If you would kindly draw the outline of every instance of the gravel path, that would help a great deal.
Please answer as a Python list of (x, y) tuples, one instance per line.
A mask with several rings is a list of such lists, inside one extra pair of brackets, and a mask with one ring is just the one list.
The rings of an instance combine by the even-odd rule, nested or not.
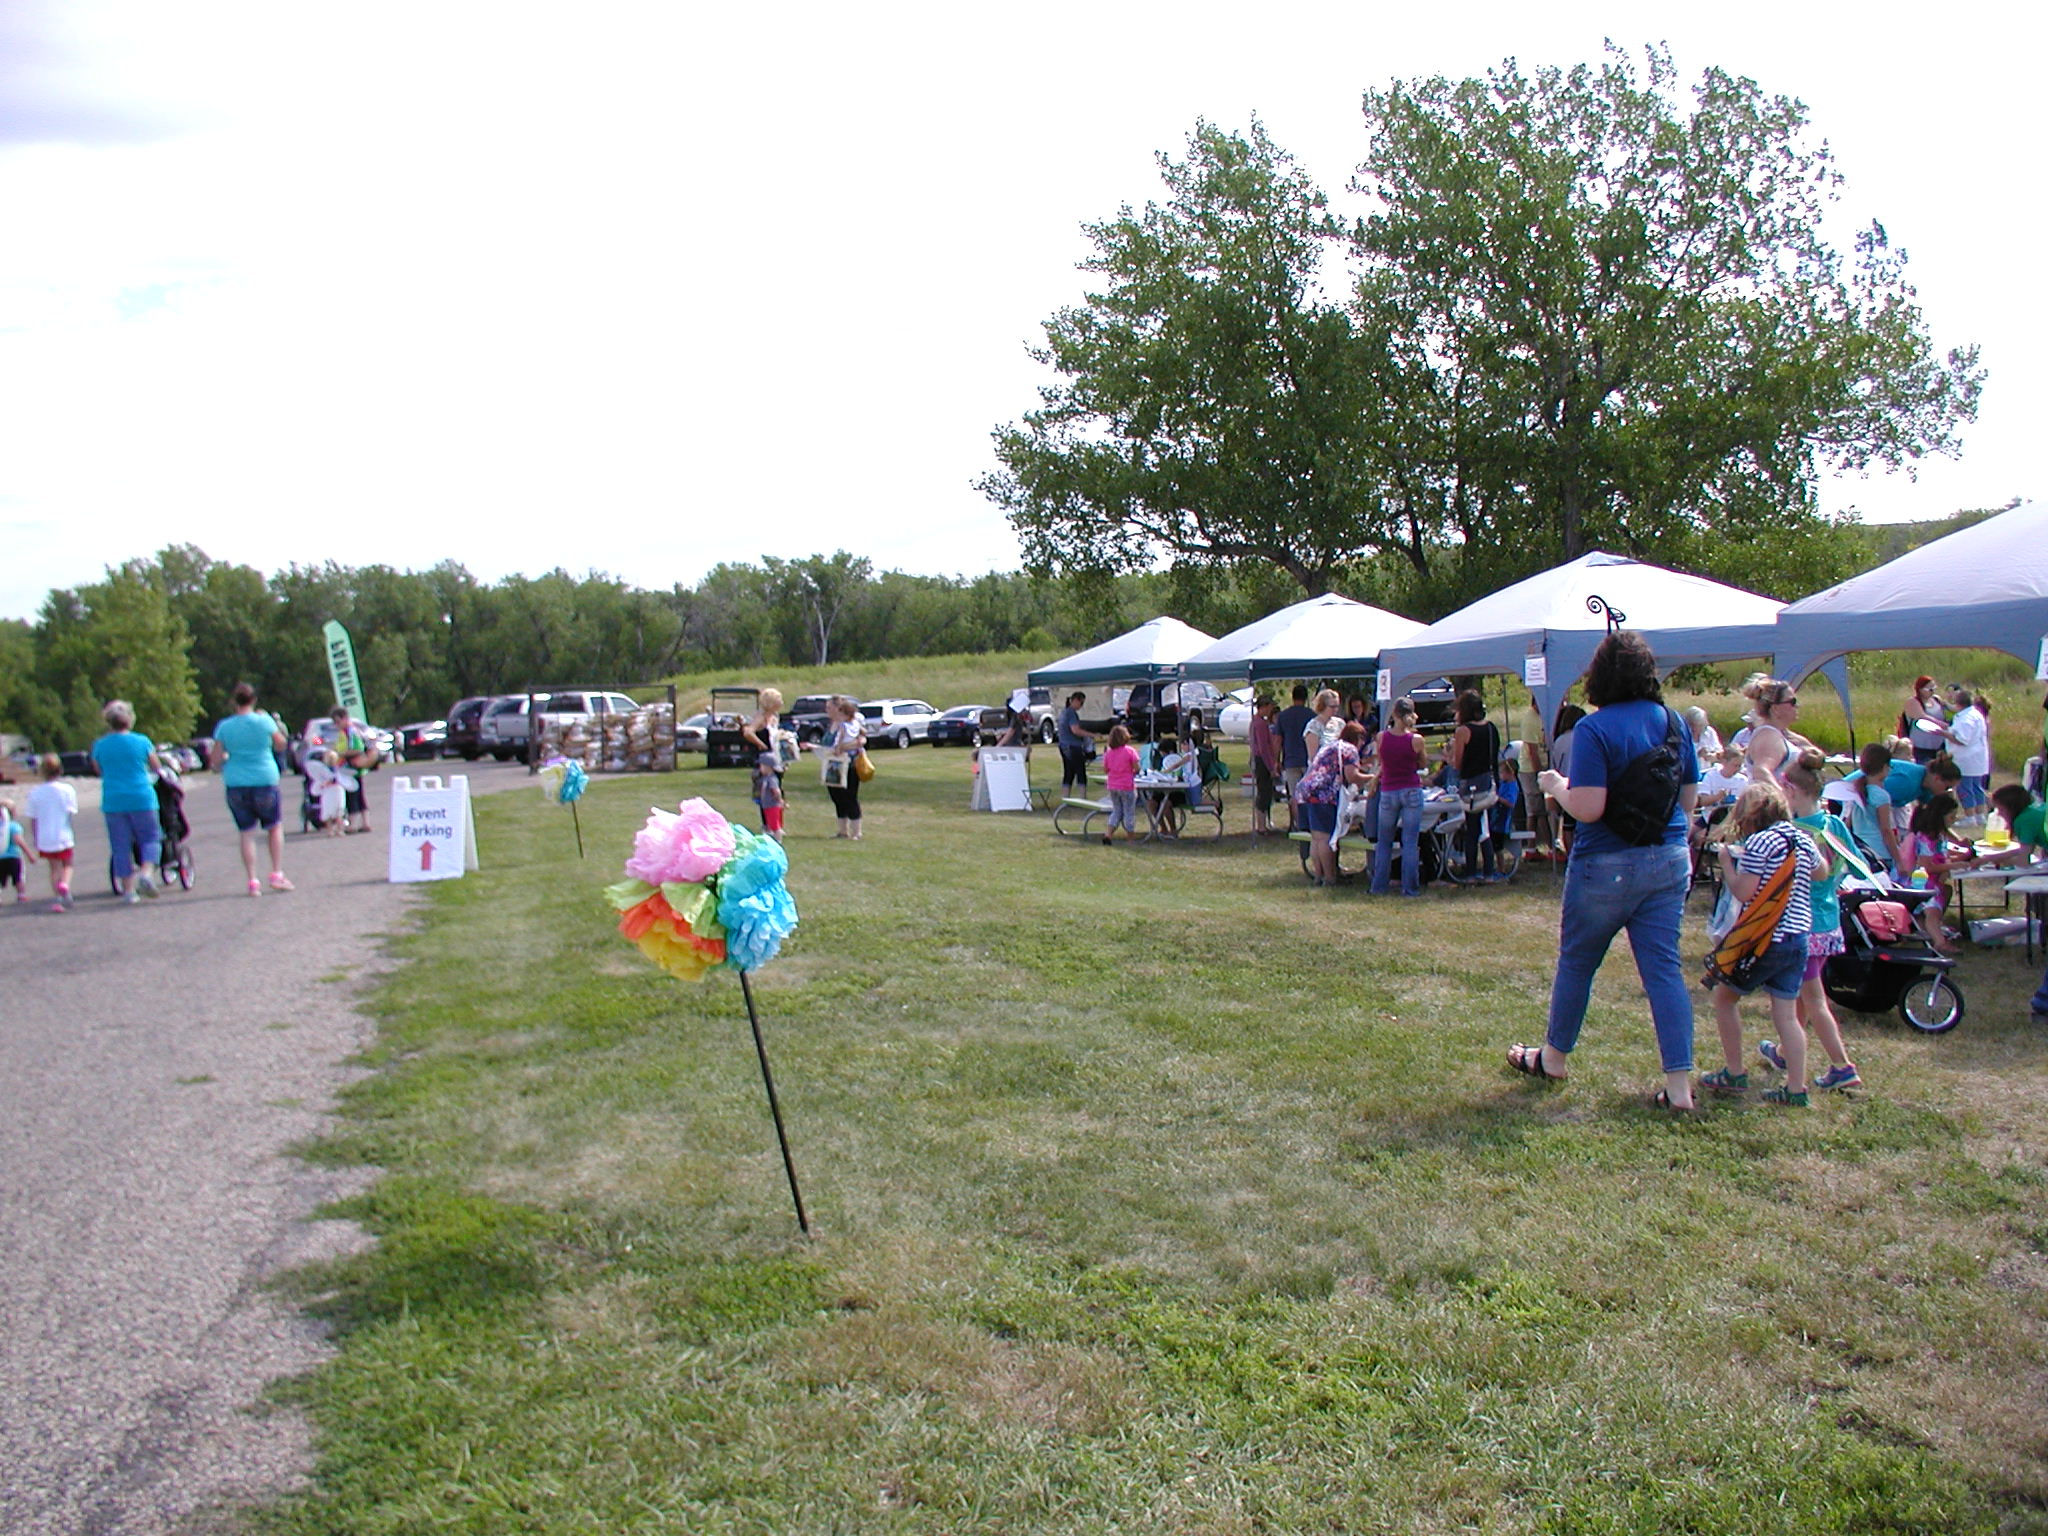
[[(299, 889), (249, 899), (217, 777), (194, 775), (187, 803), (199, 869), (194, 889), (129, 908), (109, 896), (106, 838), (93, 782), (81, 782), (75, 910), (51, 914), (43, 866), (24, 871), (32, 902), (0, 905), (8, 972), (0, 1048), (0, 1532), (21, 1536), (205, 1531), (196, 1513), (217, 1501), (261, 1498), (302, 1482), (309, 1463), (309, 1427), (296, 1413), (252, 1411), (266, 1382), (313, 1367), (326, 1353), (318, 1328), (271, 1297), (262, 1282), (281, 1268), (346, 1249), (362, 1239), (350, 1225), (307, 1219), (317, 1204), (362, 1187), (364, 1173), (308, 1168), (285, 1149), (318, 1131), (372, 1026), (354, 1007), (362, 979), (379, 964), (379, 939), (401, 925), (419, 889), (385, 883), (390, 767), (372, 778), (373, 835), (331, 840), (297, 833), (297, 780), (286, 779), (286, 869)], [(528, 784), (523, 769), (472, 765), (472, 792)]]

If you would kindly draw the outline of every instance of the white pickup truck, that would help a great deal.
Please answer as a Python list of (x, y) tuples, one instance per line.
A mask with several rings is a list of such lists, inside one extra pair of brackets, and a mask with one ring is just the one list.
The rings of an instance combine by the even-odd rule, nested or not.
[(538, 715), (549, 726), (565, 726), (612, 714), (630, 714), (641, 706), (622, 693), (593, 690), (570, 690), (503, 696), (487, 707), (477, 729), (480, 748), (502, 762), (525, 754), (530, 736), (532, 715)]

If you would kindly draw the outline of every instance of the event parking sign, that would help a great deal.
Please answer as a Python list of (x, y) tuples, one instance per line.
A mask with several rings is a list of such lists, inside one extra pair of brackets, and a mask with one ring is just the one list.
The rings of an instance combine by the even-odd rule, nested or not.
[(397, 883), (459, 878), (467, 869), (478, 868), (467, 776), (457, 775), (446, 781), (434, 776), (422, 777), (417, 784), (403, 775), (393, 780), (390, 814), (389, 881)]

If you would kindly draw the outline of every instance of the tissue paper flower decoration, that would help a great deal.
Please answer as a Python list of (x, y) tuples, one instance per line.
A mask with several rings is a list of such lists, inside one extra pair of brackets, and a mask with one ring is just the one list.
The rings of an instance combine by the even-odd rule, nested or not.
[(788, 866), (784, 848), (772, 838), (735, 828), (737, 852), (718, 880), (718, 920), (725, 930), (729, 962), (735, 968), (751, 972), (772, 959), (797, 924), (796, 908), (783, 880)]
[[(652, 961), (679, 979), (700, 980), (712, 969), (756, 970), (774, 957), (797, 924), (797, 912), (785, 884), (788, 857), (776, 841), (727, 823), (701, 799), (684, 802), (677, 815), (655, 809), (636, 839), (635, 853), (626, 866), (626, 878), (606, 889), (607, 900), (621, 914), (620, 931)], [(721, 847), (724, 854), (706, 868), (706, 864)]]
[(696, 883), (715, 875), (735, 853), (734, 828), (701, 797), (682, 802), (675, 814), (655, 809), (635, 839), (635, 852), (625, 865), (625, 873), (653, 885), (675, 882)]
[(550, 803), (569, 805), (582, 797), (588, 782), (588, 774), (581, 763), (573, 759), (557, 757), (547, 761), (537, 776), (544, 796)]

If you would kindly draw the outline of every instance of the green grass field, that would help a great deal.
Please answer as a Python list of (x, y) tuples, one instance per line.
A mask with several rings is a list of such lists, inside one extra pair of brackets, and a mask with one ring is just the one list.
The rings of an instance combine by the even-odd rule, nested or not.
[(377, 994), (383, 1037), (320, 1159), (377, 1165), (382, 1182), (346, 1209), (381, 1238), (373, 1252), (294, 1278), (294, 1292), (338, 1330), (339, 1359), (282, 1393), (315, 1415), (322, 1459), (309, 1493), (238, 1518), (262, 1533), (836, 1533), (1729, 1532), (2048, 1531), (2046, 1076), (2025, 1001), (2038, 977), (2016, 950), (1972, 953), (1960, 972), (1970, 1012), (1954, 1035), (1925, 1039), (1884, 1018), (1844, 1021), (1868, 1089), (1801, 1112), (1726, 1105), (1679, 1124), (1643, 1106), (1656, 1069), (1646, 1012), (1624, 955), (1604, 970), (1571, 1083), (1549, 1088), (1503, 1070), (1506, 1046), (1540, 1036), (1557, 920), (1550, 876), (1396, 902), (1306, 887), (1290, 843), (1253, 843), (1238, 799), (1224, 840), (1113, 849), (1051, 835), (1046, 815), (971, 815), (965, 751), (878, 753), (864, 842), (835, 842), (822, 790), (794, 769), (789, 847), (802, 928), (755, 985), (816, 1236), (797, 1234), (735, 977), (685, 987), (656, 973), (619, 937), (602, 897), (649, 805), (697, 794), (753, 825), (738, 771), (598, 781), (582, 806), (591, 859), (579, 863), (566, 814), (523, 791), (479, 803), (483, 873), (438, 888)]

